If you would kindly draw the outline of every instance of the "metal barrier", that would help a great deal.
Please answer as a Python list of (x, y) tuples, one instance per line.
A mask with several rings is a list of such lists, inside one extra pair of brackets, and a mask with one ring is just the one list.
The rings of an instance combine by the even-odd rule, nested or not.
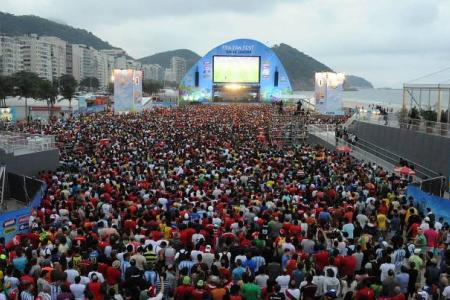
[(309, 125), (309, 132), (314, 135), (332, 145), (336, 146), (345, 145), (349, 146), (352, 150), (350, 154), (354, 157), (360, 160), (370, 162), (380, 166), (384, 169), (388, 171), (393, 172), (395, 165), (381, 158), (380, 153), (376, 151), (373, 153), (367, 151), (340, 138), (336, 137), (335, 132), (335, 125)]
[(446, 138), (450, 138), (450, 123), (435, 122), (423, 120), (421, 119), (401, 118), (397, 115), (386, 115), (363, 113), (357, 113), (353, 115), (356, 117), (353, 121), (357, 120), (357, 121), (370, 123), (380, 125), (411, 130), (428, 134), (436, 135), (441, 136)]
[(0, 148), (9, 154), (17, 155), (57, 149), (55, 141), (55, 137), (53, 135), (49, 135), (31, 134), (18, 132), (6, 131), (0, 131)]

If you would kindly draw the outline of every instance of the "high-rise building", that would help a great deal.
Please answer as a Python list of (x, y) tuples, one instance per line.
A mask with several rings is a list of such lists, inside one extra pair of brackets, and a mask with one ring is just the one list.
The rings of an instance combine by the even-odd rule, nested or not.
[(166, 68), (164, 72), (164, 81), (167, 82), (176, 82), (176, 75), (174, 71), (170, 68)]
[(44, 36), (39, 39), (48, 43), (50, 47), (50, 53), (52, 68), (52, 78), (59, 78), (61, 75), (66, 74), (66, 68), (67, 62), (66, 57), (67, 51), (66, 49), (67, 43), (61, 39), (56, 37), (50, 36)]
[(145, 64), (141, 66), (144, 73), (144, 80), (149, 80), (162, 81), (164, 78), (164, 73), (163, 69), (160, 65), (156, 64)]
[(68, 44), (66, 55), (66, 58), (71, 61), (66, 62), (68, 67), (67, 72), (67, 74), (71, 74), (79, 83), (83, 77), (83, 50), (82, 46), (84, 46), (85, 45), (73, 44)]
[(22, 62), (22, 58), (20, 44), (14, 37), (4, 36), (0, 36), (0, 75), (9, 76), (13, 74), (22, 70), (23, 66)]
[(23, 70), (30, 72), (36, 73), (39, 77), (47, 79), (52, 81), (53, 77), (52, 67), (51, 52), (51, 47), (49, 43), (41, 39), (37, 35), (34, 34), (26, 36), (22, 36), (18, 38), (20, 45), (23, 64)]
[(171, 58), (171, 69), (173, 73), (174, 79), (175, 77), (175, 82), (180, 83), (182, 79), (186, 72), (186, 61), (185, 59), (180, 57), (175, 56)]

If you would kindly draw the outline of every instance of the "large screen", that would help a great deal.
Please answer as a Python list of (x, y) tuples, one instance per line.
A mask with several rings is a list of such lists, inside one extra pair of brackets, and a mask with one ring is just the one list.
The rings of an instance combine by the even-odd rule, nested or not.
[(213, 56), (213, 81), (216, 83), (259, 83), (260, 79), (260, 56)]

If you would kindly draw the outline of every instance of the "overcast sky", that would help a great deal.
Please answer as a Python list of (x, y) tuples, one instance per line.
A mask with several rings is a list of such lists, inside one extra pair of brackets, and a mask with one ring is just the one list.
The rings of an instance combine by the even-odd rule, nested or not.
[(70, 25), (91, 31), (100, 38), (126, 50), (131, 56), (138, 58), (163, 51), (181, 48), (188, 48), (202, 55), (217, 45), (235, 38), (253, 38), (271, 46), (282, 42), (290, 45), (328, 65), (337, 71), (363, 76), (378, 87), (400, 87), (403, 83), (428, 73), (450, 66), (450, 0), (237, 0), (64, 0), (0, 0), (0, 10), (18, 15), (31, 14), (63, 21)]

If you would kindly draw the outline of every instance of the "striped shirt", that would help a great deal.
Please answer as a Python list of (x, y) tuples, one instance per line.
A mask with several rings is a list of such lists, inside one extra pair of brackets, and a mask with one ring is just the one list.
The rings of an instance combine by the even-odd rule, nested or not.
[(146, 263), (149, 264), (153, 264), (151, 265), (155, 264), (156, 261), (158, 257), (157, 256), (155, 253), (156, 252), (150, 251), (146, 251), (144, 254), (145, 260), (146, 258)]
[(194, 264), (195, 263), (189, 260), (184, 260), (180, 262), (178, 267), (179, 271), (184, 270), (182, 269), (187, 268), (188, 270), (188, 275), (192, 274), (191, 273), (191, 270)]
[(61, 294), (61, 289), (58, 285), (52, 284), (50, 286), (50, 290), (51, 300), (57, 300), (58, 295)]
[(23, 300), (34, 300), (34, 296), (27, 291), (22, 291), (20, 295), (20, 299)]
[(255, 273), (258, 272), (258, 271), (260, 267), (265, 265), (266, 263), (265, 259), (263, 258), (265, 257), (259, 256), (255, 256), (250, 259), (255, 263)]

